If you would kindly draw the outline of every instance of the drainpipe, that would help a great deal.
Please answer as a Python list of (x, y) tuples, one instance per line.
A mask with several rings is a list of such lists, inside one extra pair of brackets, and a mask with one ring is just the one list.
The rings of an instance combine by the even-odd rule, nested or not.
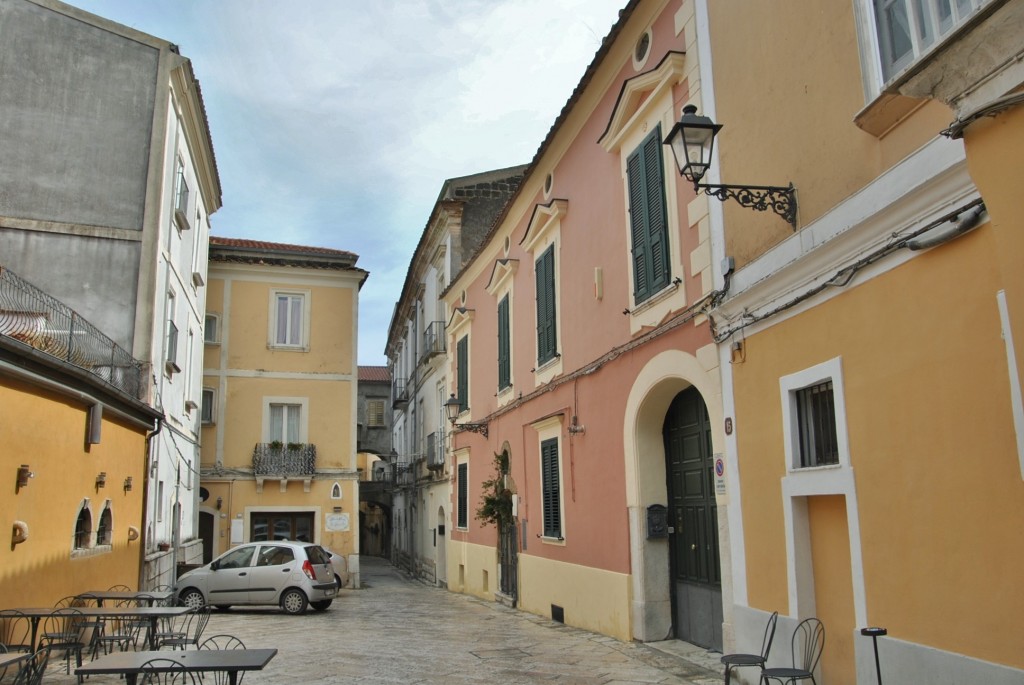
[(924, 234), (920, 237), (908, 241), (906, 245), (911, 251), (919, 251), (940, 245), (964, 234), (977, 227), (983, 214), (987, 211), (983, 202), (969, 210), (966, 214), (962, 214), (957, 217), (957, 222), (953, 226), (937, 232), (928, 237), (930, 232)]
[(150, 483), (151, 462), (153, 455), (153, 439), (162, 431), (164, 418), (159, 416), (155, 421), (155, 429), (146, 434), (146, 455), (143, 481), (142, 524), (143, 528), (141, 536), (140, 551), (139, 579), (138, 588), (143, 588), (146, 577), (145, 560), (147, 547), (149, 541), (147, 521)]

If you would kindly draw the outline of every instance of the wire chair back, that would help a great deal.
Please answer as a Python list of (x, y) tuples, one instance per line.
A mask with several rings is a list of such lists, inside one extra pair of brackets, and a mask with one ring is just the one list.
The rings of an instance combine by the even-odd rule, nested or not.
[(10, 652), (32, 652), (31, 637), (31, 619), (20, 612), (15, 610), (1, 610), (0, 615), (0, 643)]
[(197, 678), (186, 669), (184, 665), (172, 659), (157, 658), (146, 662), (141, 665), (136, 685), (197, 685)]
[(807, 618), (800, 622), (795, 629), (792, 639), (791, 650), (794, 667), (813, 673), (823, 652), (825, 637), (824, 625), (818, 618)]
[(50, 647), (43, 647), (37, 651), (24, 663), (12, 682), (12, 685), (40, 685), (48, 664), (50, 653)]

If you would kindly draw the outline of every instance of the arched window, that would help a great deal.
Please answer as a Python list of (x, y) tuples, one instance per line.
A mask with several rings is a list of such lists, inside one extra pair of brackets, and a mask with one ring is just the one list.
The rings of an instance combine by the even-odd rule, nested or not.
[(332, 487), (331, 492), (331, 499), (342, 499), (342, 492), (340, 484), (337, 482), (335, 482)]
[(111, 503), (107, 502), (101, 514), (97, 530), (97, 536), (96, 545), (112, 545), (112, 514), (110, 504)]
[(85, 549), (90, 546), (92, 533), (92, 516), (87, 502), (83, 502), (82, 506), (77, 519), (76, 524), (74, 540), (74, 549)]

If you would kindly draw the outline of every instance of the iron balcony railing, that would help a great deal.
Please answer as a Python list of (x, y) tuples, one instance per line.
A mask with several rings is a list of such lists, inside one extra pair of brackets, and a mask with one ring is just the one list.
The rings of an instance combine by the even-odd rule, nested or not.
[(405, 378), (397, 378), (393, 380), (392, 397), (393, 406), (406, 403), (410, 400), (410, 388), (411, 384)]
[(50, 356), (80, 368), (96, 376), (131, 397), (145, 401), (147, 393), (145, 382), (147, 364), (136, 359), (68, 306), (32, 285), (6, 268), (0, 266), (0, 334), (19, 341)]
[(431, 470), (439, 470), (444, 468), (445, 463), (444, 440), (445, 435), (443, 430), (428, 435), (426, 451), (427, 459), (427, 467)]
[(436, 321), (427, 325), (423, 333), (423, 344), (419, 362), (423, 363), (435, 355), (444, 354), (446, 350), (445, 321)]
[(299, 444), (295, 443), (285, 444), (273, 442), (256, 444), (253, 454), (253, 471), (256, 476), (293, 476), (300, 477), (311, 476), (316, 473), (316, 448), (314, 444)]

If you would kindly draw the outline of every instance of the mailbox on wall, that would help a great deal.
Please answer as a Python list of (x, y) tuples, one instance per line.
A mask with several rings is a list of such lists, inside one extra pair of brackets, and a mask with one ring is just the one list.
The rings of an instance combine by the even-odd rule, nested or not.
[(667, 538), (669, 533), (668, 528), (667, 507), (659, 504), (651, 505), (647, 508), (647, 539), (663, 538)]

